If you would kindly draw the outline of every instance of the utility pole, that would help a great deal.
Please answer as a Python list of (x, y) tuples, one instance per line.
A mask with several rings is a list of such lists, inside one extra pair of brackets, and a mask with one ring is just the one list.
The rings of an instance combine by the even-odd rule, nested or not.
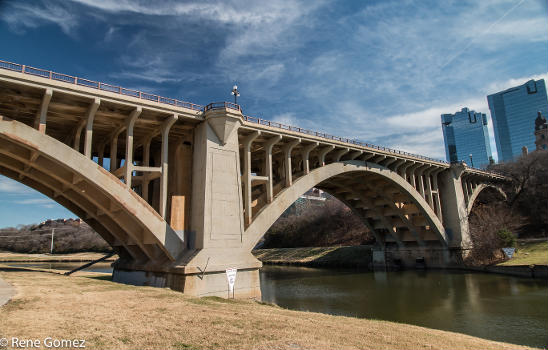
[(51, 239), (51, 245), (50, 254), (53, 254), (54, 237), (55, 228), (52, 228)]

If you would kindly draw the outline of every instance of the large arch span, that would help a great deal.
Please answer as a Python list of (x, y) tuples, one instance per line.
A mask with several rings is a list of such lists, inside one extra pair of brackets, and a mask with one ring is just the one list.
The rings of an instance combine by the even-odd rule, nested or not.
[(502, 199), (506, 200), (507, 198), (506, 193), (499, 187), (492, 184), (479, 184), (473, 189), (472, 193), (468, 199), (467, 200), (467, 212), (469, 216), (471, 213), (477, 198), (484, 190), (491, 190), (499, 194)]
[(160, 266), (177, 259), (184, 246), (181, 238), (152, 207), (117, 178), (93, 161), (59, 141), (22, 123), (0, 117), (0, 174), (4, 175), (37, 190), (73, 212), (80, 217), (94, 229), (124, 258), (131, 261)]
[(385, 235), (391, 236), (398, 245), (403, 245), (405, 241), (413, 240), (422, 245), (429, 238), (435, 237), (443, 246), (447, 246), (448, 240), (444, 227), (430, 206), (417, 190), (398, 174), (390, 169), (379, 164), (360, 161), (345, 161), (332, 163), (315, 169), (295, 181), (293, 185), (281, 191), (270, 204), (264, 206), (257, 214), (245, 233), (247, 249), (252, 249), (259, 241), (266, 232), (291, 204), (312, 187), (317, 187), (325, 190), (341, 200), (361, 216), (364, 222), (378, 239)]

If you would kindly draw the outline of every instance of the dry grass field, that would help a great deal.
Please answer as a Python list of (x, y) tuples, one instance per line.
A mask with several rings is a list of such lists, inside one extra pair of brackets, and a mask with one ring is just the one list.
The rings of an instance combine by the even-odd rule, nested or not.
[(168, 289), (122, 285), (109, 281), (107, 275), (83, 272), (67, 277), (52, 273), (18, 270), (5, 268), (0, 271), (0, 277), (15, 287), (18, 293), (9, 303), (0, 308), (0, 337), (13, 337), (43, 339), (48, 336), (59, 339), (86, 339), (86, 349), (440, 349), (521, 349), (526, 347), (490, 341), (460, 334), (389, 322), (293, 311), (259, 303), (252, 300), (228, 300), (217, 298), (193, 298)]
[[(5, 262), (83, 262), (95, 260), (104, 257), (107, 253), (85, 252), (65, 254), (34, 254), (20, 253), (5, 251), (0, 251), (0, 263)], [(118, 257), (116, 255), (106, 260), (109, 261), (115, 261)]]

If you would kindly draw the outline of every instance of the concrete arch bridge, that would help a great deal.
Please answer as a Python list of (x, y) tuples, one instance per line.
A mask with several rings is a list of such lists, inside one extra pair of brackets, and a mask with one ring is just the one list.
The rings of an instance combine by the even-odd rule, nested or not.
[(450, 164), (429, 158), (275, 123), (243, 115), (239, 106), (229, 103), (219, 103), (203, 106), (26, 66), (0, 61), (0, 173), (37, 190), (74, 212), (98, 232), (118, 253), (120, 258), (114, 265), (113, 279), (121, 282), (171, 287), (192, 295), (227, 295), (225, 268), (237, 267), (236, 296), (260, 296), (258, 268), (262, 265), (250, 252), (278, 217), (301, 195), (312, 187), (321, 188), (343, 201), (359, 216), (377, 239), (376, 262), (383, 264), (389, 251), (408, 262), (422, 256), (432, 265), (457, 265), (459, 256), (470, 246), (468, 215), (479, 193), (485, 188), (505, 179), (501, 176), (458, 164)]

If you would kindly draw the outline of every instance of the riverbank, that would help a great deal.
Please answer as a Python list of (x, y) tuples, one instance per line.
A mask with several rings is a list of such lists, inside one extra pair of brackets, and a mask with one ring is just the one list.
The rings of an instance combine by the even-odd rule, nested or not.
[(258, 249), (251, 252), (264, 264), (288, 265), (318, 267), (347, 267), (368, 268), (372, 260), (372, 246), (365, 246), (347, 246), (325, 247), (295, 248), (286, 248)]
[[(253, 254), (264, 264), (277, 265), (287, 265), (317, 267), (332, 267), (369, 268), (372, 258), (371, 246), (347, 246), (345, 247), (323, 247), (301, 248), (283, 248), (261, 249), (254, 250)], [(497, 273), (523, 277), (548, 279), (548, 241), (542, 239), (518, 241), (518, 246), (513, 258), (499, 264), (479, 267), (472, 266), (462, 267), (465, 269), (490, 273)]]
[(0, 272), (0, 277), (15, 287), (18, 293), (9, 303), (0, 308), (0, 328), (5, 338), (18, 337), (22, 339), (42, 339), (49, 337), (60, 339), (86, 339), (86, 348), (149, 349), (159, 348), (176, 349), (217, 349), (221, 348), (280, 349), (339, 348), (380, 349), (409, 348), (418, 349), (527, 349), (522, 346), (486, 340), (461, 334), (389, 322), (287, 310), (276, 306), (262, 304), (252, 300), (228, 300), (217, 298), (193, 298), (168, 289), (124, 285), (108, 281), (108, 275), (82, 272), (70, 277), (49, 273), (5, 269)]
[(548, 239), (530, 239), (528, 240), (518, 240), (516, 251), (512, 258), (504, 262), (497, 265), (498, 266), (505, 266), (528, 265), (548, 265)]
[[(0, 251), (0, 263), (11, 262), (87, 262), (96, 260), (104, 257), (107, 253), (86, 252), (66, 254), (35, 254), (17, 253), (4, 251)], [(115, 255), (105, 260), (112, 262), (116, 260), (119, 256)]]

